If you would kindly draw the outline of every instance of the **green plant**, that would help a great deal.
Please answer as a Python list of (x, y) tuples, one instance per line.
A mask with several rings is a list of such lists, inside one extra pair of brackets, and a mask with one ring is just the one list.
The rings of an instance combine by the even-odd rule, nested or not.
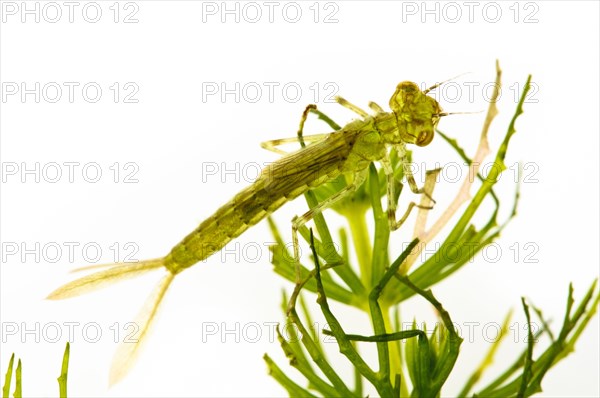
[[(70, 345), (67, 341), (63, 356), (61, 372), (57, 379), (59, 386), (59, 398), (67, 398), (67, 388), (68, 368), (70, 353)], [(10, 359), (4, 382), (2, 389), (2, 398), (8, 398), (10, 395), (11, 381), (15, 355), (13, 353)], [(15, 386), (13, 392), (13, 398), (22, 398), (22, 363), (20, 358), (15, 371)]]
[[(387, 214), (380, 201), (386, 190), (386, 176), (371, 163), (366, 183), (350, 197), (335, 204), (332, 208), (347, 219), (350, 229), (338, 231), (341, 250), (336, 249), (329, 227), (322, 214), (315, 215), (314, 221), (319, 240), (307, 226), (300, 229), (300, 234), (311, 248), (314, 267), (301, 267), (297, 276), (294, 260), (273, 220), (268, 220), (277, 244), (271, 247), (273, 264), (276, 272), (297, 285), (289, 298), (284, 292), (282, 305), (288, 337), (278, 329), (279, 342), (290, 363), (304, 378), (306, 387), (293, 380), (266, 353), (264, 357), (272, 377), (286, 389), (291, 396), (311, 397), (316, 396), (364, 396), (365, 382), (370, 383), (378, 394), (385, 397), (440, 397), (443, 386), (454, 367), (463, 341), (454, 329), (450, 314), (433, 294), (430, 288), (462, 268), (483, 248), (493, 242), (516, 214), (519, 192), (517, 188), (509, 217), (499, 224), (497, 220), (500, 200), (493, 189), (505, 167), (504, 161), (510, 140), (516, 131), (515, 122), (522, 113), (524, 100), (530, 87), (531, 75), (527, 80), (507, 132), (494, 157), (494, 165), (485, 179), (480, 175), (478, 167), (489, 153), (488, 130), (496, 114), (501, 72), (497, 65), (496, 88), (489, 107), (476, 153), (471, 160), (455, 140), (440, 131), (436, 131), (472, 169), (470, 175), (476, 175), (481, 183), (472, 197), (468, 195), (475, 182), (467, 179), (449, 206), (429, 230), (425, 228), (439, 169), (427, 172), (425, 184), (412, 241), (393, 262), (389, 257), (390, 234)], [(525, 397), (541, 391), (541, 383), (548, 370), (572, 351), (579, 337), (597, 310), (600, 299), (595, 280), (576, 307), (572, 289), (569, 285), (564, 320), (558, 333), (552, 333), (540, 310), (522, 300), (522, 305), (528, 324), (528, 345), (505, 370), (486, 386), (473, 389), (491, 363), (502, 339), (497, 339), (467, 379), (458, 396)], [(431, 334), (419, 329), (415, 319), (410, 330), (401, 330), (397, 306), (414, 295), (427, 301), (437, 310), (441, 321)], [(373, 335), (354, 335), (329, 305), (330, 300), (362, 310), (371, 320)], [(340, 351), (353, 366), (354, 375), (351, 387), (328, 358), (320, 338), (323, 334), (334, 338)], [(304, 194), (311, 208), (345, 187), (348, 182), (341, 176), (334, 181)], [(424, 246), (449, 225), (450, 230), (438, 252), (410, 272)], [(316, 293), (318, 306), (329, 326), (320, 332), (313, 327), (313, 317), (302, 294), (306, 291)], [(70, 346), (67, 342), (59, 378), (59, 397), (67, 397), (67, 381)], [(378, 369), (373, 370), (359, 350), (359, 342), (376, 345)], [(392, 152), (391, 161), (395, 171), (396, 195), (401, 195), (403, 172), (397, 154)], [(10, 358), (1, 397), (8, 398), (10, 394), (15, 354)], [(18, 360), (15, 375), (14, 398), (22, 397), (22, 362)], [(543, 334), (549, 336), (550, 344), (534, 358), (533, 351), (535, 340)], [(348, 234), (351, 238), (358, 263), (358, 272), (351, 266)], [(534, 333), (531, 326), (531, 308), (544, 326)], [(314, 108), (313, 112), (337, 131), (340, 126)], [(477, 214), (489, 217), (481, 228), (476, 228), (472, 218)], [(369, 210), (375, 222), (374, 235), (370, 235), (366, 224)], [(479, 206), (487, 199), (494, 203), (491, 212)], [(454, 217), (463, 204), (467, 206), (455, 222)], [(507, 330), (511, 313), (503, 321), (503, 331)]]
[[(468, 196), (475, 179), (466, 179), (453, 201), (428, 231), (425, 227), (438, 169), (428, 172), (417, 218), (413, 240), (400, 256), (390, 263), (388, 251), (390, 234), (387, 214), (380, 203), (385, 191), (385, 175), (371, 164), (367, 181), (352, 197), (336, 203), (333, 209), (346, 218), (358, 262), (357, 271), (350, 265), (347, 232), (342, 229), (339, 235), (341, 251), (336, 250), (330, 230), (322, 214), (315, 216), (315, 226), (319, 239), (305, 226), (299, 232), (312, 249), (314, 268), (301, 266), (298, 276), (292, 255), (288, 252), (281, 235), (273, 220), (268, 220), (277, 244), (271, 247), (274, 271), (297, 285), (289, 298), (284, 294), (283, 305), (286, 321), (287, 338), (279, 331), (279, 342), (291, 365), (306, 379), (307, 388), (292, 380), (266, 353), (264, 357), (271, 375), (293, 396), (363, 396), (364, 381), (370, 383), (379, 395), (386, 397), (438, 397), (457, 359), (462, 340), (455, 331), (449, 314), (429, 289), (460, 269), (483, 248), (493, 242), (516, 213), (519, 196), (518, 186), (509, 217), (500, 224), (497, 220), (500, 200), (493, 189), (500, 175), (506, 168), (504, 161), (510, 140), (516, 132), (515, 122), (523, 112), (523, 104), (530, 87), (531, 75), (527, 80), (516, 109), (503, 140), (495, 154), (489, 174), (484, 178), (479, 174), (479, 166), (489, 153), (488, 130), (498, 112), (496, 107), (501, 81), (501, 70), (497, 64), (496, 83), (475, 155), (471, 160), (456, 141), (437, 131), (471, 168), (470, 175), (477, 175), (480, 184), (472, 198)], [(541, 381), (548, 370), (571, 351), (580, 334), (596, 311), (599, 298), (594, 281), (574, 313), (573, 288), (569, 288), (565, 318), (556, 339), (538, 309), (534, 308), (544, 327), (533, 336), (530, 318), (530, 305), (522, 298), (522, 303), (529, 327), (529, 345), (508, 368), (487, 386), (473, 394), (473, 387), (491, 362), (501, 340), (494, 343), (480, 365), (467, 380), (459, 396), (514, 397), (529, 396), (541, 390)], [(331, 330), (323, 330), (323, 334), (333, 336), (340, 351), (354, 367), (354, 382), (352, 387), (342, 378), (328, 359), (319, 338), (320, 332), (311, 328), (313, 316), (301, 296), (303, 291), (315, 292), (320, 310)], [(415, 294), (431, 303), (439, 313), (442, 325), (430, 335), (418, 328), (415, 320), (412, 330), (401, 330), (396, 308), (402, 302)], [(352, 306), (366, 313), (371, 321), (373, 336), (353, 335), (329, 307), (329, 300)], [(409, 272), (426, 244), (452, 222), (455, 214), (464, 203), (467, 207), (453, 224), (438, 251), (413, 271)], [(305, 194), (310, 208), (344, 187), (347, 183), (342, 176), (333, 182)], [(379, 370), (372, 370), (356, 346), (359, 341), (376, 345)], [(472, 222), (474, 214), (486, 212), (480, 206), (486, 198), (495, 204), (484, 226), (478, 229)], [(534, 337), (547, 333), (552, 343), (537, 358), (533, 358)], [(367, 228), (368, 210), (372, 210), (375, 227), (372, 239)], [(340, 127), (320, 111), (311, 110), (336, 130)], [(397, 182), (403, 178), (403, 171), (392, 153)], [(402, 186), (398, 182), (396, 192), (399, 196)], [(399, 340), (408, 339), (404, 349)], [(510, 315), (503, 323), (506, 330)]]

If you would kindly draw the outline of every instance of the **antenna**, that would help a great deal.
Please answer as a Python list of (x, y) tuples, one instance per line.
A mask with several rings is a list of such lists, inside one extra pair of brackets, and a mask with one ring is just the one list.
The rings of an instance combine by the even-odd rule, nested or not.
[(423, 91), (424, 94), (426, 94), (431, 91), (445, 83), (457, 79), (457, 78), (467, 74), (471, 73), (473, 72), (465, 72), (451, 78), (436, 84), (430, 87)]
[(435, 114), (432, 116), (440, 117), (449, 116), (447, 115), (465, 114), (476, 114), (484, 112), (480, 110), (481, 111), (463, 112), (446, 112)]

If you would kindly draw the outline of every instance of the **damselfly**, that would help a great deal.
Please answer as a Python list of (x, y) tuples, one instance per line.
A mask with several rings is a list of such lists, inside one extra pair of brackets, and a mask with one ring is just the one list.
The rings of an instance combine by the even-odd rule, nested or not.
[[(75, 296), (123, 279), (133, 277), (154, 269), (165, 268), (167, 272), (148, 299), (148, 303), (138, 317), (139, 332), (137, 343), (121, 344), (115, 356), (111, 373), (111, 382), (117, 382), (130, 366), (141, 342), (147, 333), (150, 324), (164, 295), (175, 276), (184, 270), (218, 252), (229, 242), (294, 198), (343, 174), (349, 183), (344, 188), (304, 214), (292, 220), (292, 233), (295, 263), (299, 264), (298, 230), (315, 216), (341, 199), (350, 195), (364, 182), (370, 162), (379, 162), (387, 178), (387, 209), (390, 229), (395, 230), (404, 222), (414, 204), (413, 202), (400, 219), (396, 219), (396, 197), (394, 193), (394, 174), (389, 154), (391, 148), (396, 150), (402, 165), (407, 165), (406, 144), (425, 146), (432, 141), (436, 125), (441, 117), (446, 115), (436, 100), (426, 94), (440, 84), (423, 91), (413, 82), (400, 82), (389, 102), (391, 111), (387, 112), (374, 102), (369, 102), (370, 114), (340, 97), (336, 98), (338, 103), (358, 114), (360, 118), (331, 133), (302, 137), (309, 145), (289, 154), (265, 167), (254, 183), (240, 192), (230, 201), (222, 206), (172, 249), (165, 257), (133, 263), (114, 264), (109, 268), (75, 280), (57, 289), (49, 295), (49, 299), (61, 299)], [(424, 193), (418, 187), (408, 167), (404, 167), (404, 175), (413, 193)], [(281, 153), (276, 147), (292, 139), (284, 139), (263, 143), (263, 147)], [(316, 106), (310, 105), (303, 114), (301, 122), (302, 127), (311, 109), (316, 111)]]

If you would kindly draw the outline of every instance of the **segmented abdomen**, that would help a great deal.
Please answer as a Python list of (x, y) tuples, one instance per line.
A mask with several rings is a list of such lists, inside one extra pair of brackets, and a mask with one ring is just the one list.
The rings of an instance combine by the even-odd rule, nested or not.
[(332, 141), (338, 145), (332, 146), (330, 139), (310, 146), (298, 152), (293, 153), (266, 167), (257, 181), (237, 194), (232, 200), (220, 208), (180, 242), (165, 259), (165, 267), (175, 274), (194, 264), (207, 258), (224, 247), (229, 242), (289, 201), (304, 193), (311, 188), (318, 186), (340, 174), (351, 147), (342, 140)]

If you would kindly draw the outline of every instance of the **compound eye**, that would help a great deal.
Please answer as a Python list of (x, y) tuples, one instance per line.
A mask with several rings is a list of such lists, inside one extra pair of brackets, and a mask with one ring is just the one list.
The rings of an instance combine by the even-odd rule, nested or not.
[(429, 144), (432, 140), (434, 135), (432, 130), (424, 130), (419, 133), (416, 143), (417, 146), (425, 146)]

